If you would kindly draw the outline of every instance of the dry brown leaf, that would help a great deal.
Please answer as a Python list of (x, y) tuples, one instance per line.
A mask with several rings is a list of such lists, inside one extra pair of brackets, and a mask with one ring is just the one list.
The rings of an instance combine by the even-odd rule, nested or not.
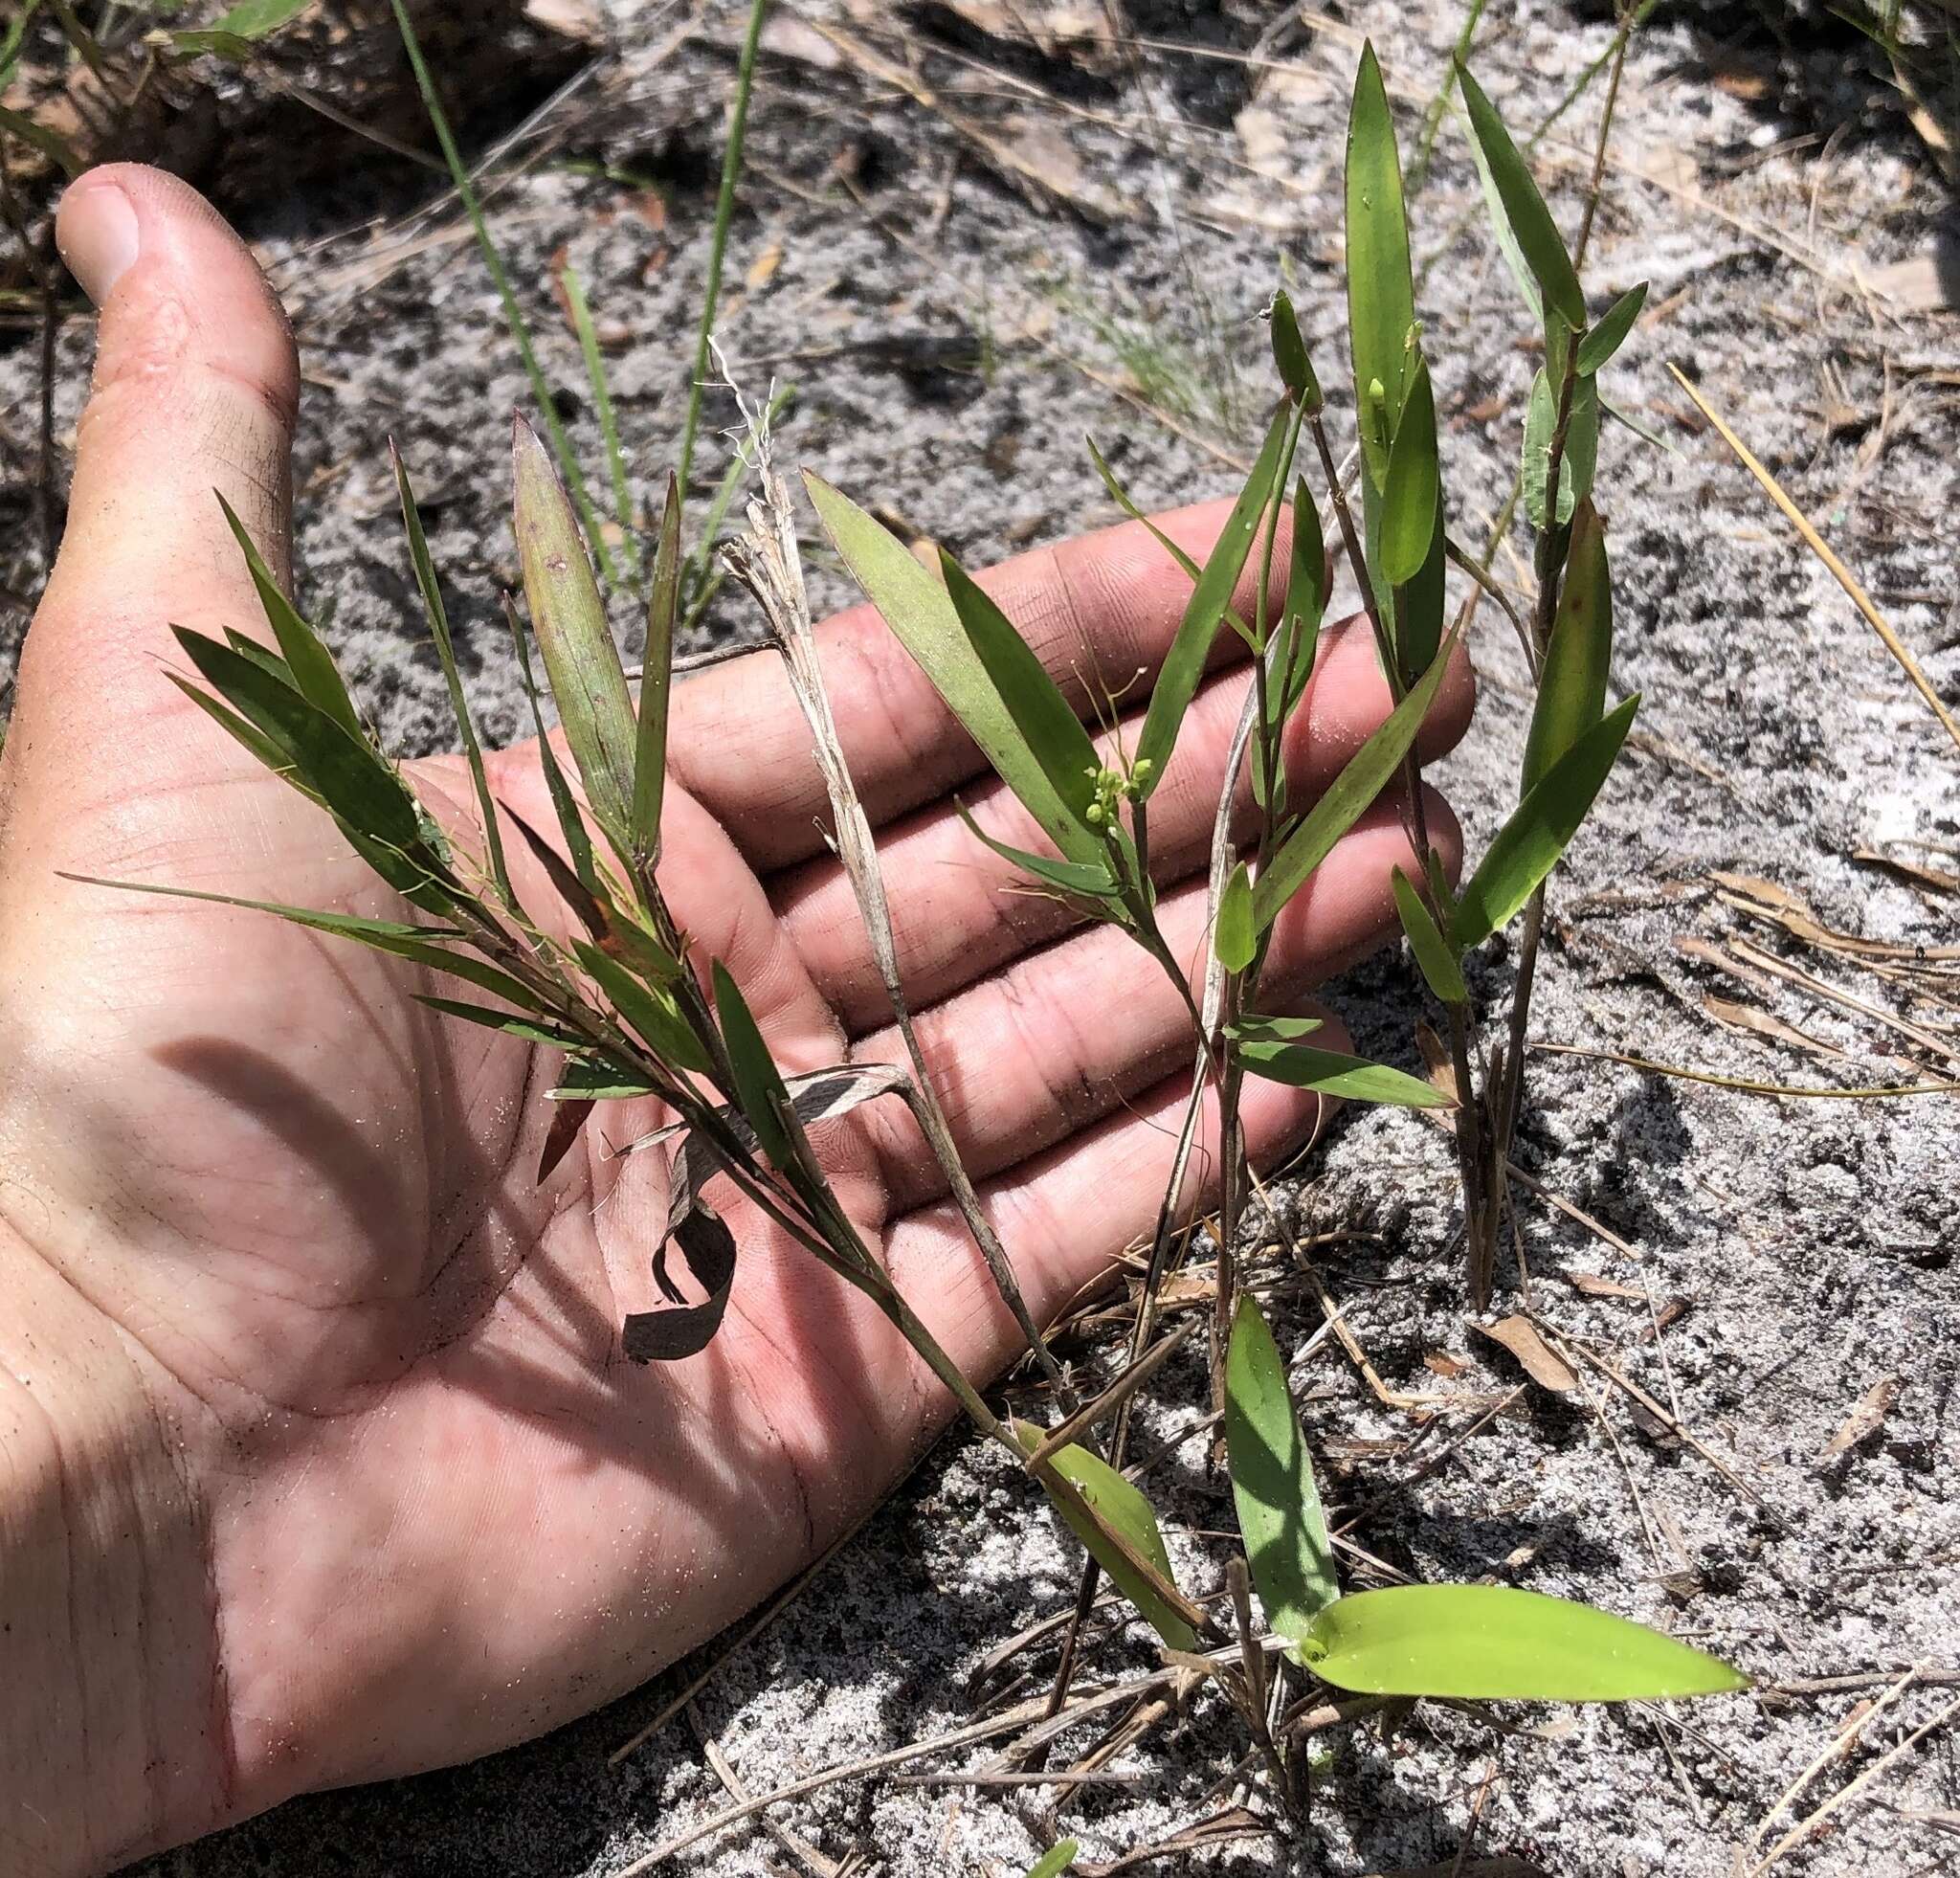
[(1568, 1394), (1577, 1390), (1577, 1377), (1569, 1366), (1551, 1351), (1534, 1325), (1523, 1316), (1511, 1315), (1492, 1325), (1473, 1326), (1483, 1335), (1505, 1349), (1535, 1382), (1553, 1393)]
[(1426, 1367), (1438, 1375), (1449, 1379), (1461, 1375), (1470, 1367), (1465, 1360), (1444, 1351), (1430, 1351), (1423, 1353), (1422, 1359)]
[(755, 292), (768, 283), (780, 266), (784, 252), (781, 240), (773, 240), (764, 248), (747, 269), (745, 278), (747, 288)]
[(1833, 1058), (1843, 1058), (1847, 1054), (1829, 1042), (1816, 1039), (1771, 1014), (1755, 1007), (1708, 993), (1704, 995), (1702, 1002), (1708, 1015), (1726, 1027), (1757, 1035), (1811, 1054)]
[(1733, 893), (1785, 912), (1807, 918), (1813, 917), (1811, 909), (1803, 900), (1770, 881), (1744, 873), (1717, 870), (1710, 875), (1714, 881)]
[(1646, 1302), (1648, 1294), (1641, 1288), (1625, 1285), (1593, 1273), (1566, 1269), (1559, 1274), (1572, 1288), (1589, 1297)]
[(1901, 1393), (1901, 1379), (1896, 1374), (1881, 1377), (1863, 1396), (1837, 1433), (1821, 1451), (1819, 1461), (1833, 1460), (1856, 1447), (1881, 1427)]

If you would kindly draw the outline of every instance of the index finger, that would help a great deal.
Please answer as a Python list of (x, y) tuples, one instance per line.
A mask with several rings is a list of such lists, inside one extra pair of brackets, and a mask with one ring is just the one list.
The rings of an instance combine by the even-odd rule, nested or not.
[[(977, 577), (1032, 646), (1080, 715), (1089, 718), (1105, 689), (1136, 705), (1172, 641), (1192, 591), (1192, 580), (1144, 525), (1133, 521), (1014, 558)], [(757, 869), (776, 868), (823, 851), (818, 823), (829, 825), (829, 804), (805, 721), (775, 653), (766, 651), (712, 668), (675, 689), (668, 758), (678, 780), (721, 819)], [(866, 602), (838, 614), (818, 628), (819, 652), (840, 740), (865, 811), (875, 826), (938, 798), (984, 770), (986, 761), (874, 607)], [(1185, 551), (1202, 563), (1233, 504), (1224, 499), (1164, 514), (1157, 524)], [(1283, 516), (1273, 560), (1275, 600), (1283, 595), (1288, 538)], [(1229, 629), (1217, 635), (1214, 666), (1244, 659), (1242, 642)], [(1256, 549), (1233, 603), (1248, 615), (1258, 579)]]

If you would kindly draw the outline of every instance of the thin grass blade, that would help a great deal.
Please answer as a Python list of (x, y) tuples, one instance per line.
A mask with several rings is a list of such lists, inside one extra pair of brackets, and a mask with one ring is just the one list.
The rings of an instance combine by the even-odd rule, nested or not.
[(670, 473), (653, 574), (637, 718), (631, 837), (632, 854), (649, 870), (658, 861), (675, 631), (680, 571), (680, 498), (678, 481)]
[(1398, 588), (1414, 578), (1429, 556), (1437, 530), (1440, 492), (1440, 467), (1434, 396), (1427, 366), (1416, 354), (1400, 421), (1393, 436), (1384, 496), (1380, 548), (1384, 576)]
[(1524, 758), (1523, 788), (1527, 794), (1604, 714), (1614, 629), (1611, 579), (1601, 523), (1590, 500), (1582, 500), (1575, 510), (1562, 588), (1547, 647)]
[(1580, 342), (1577, 356), (1577, 369), (1582, 376), (1592, 376), (1616, 353), (1629, 335), (1644, 304), (1650, 285), (1643, 280), (1620, 296), (1607, 310)]
[(559, 763), (543, 720), (542, 703), (530, 659), (527, 636), (508, 593), (503, 597), (506, 621), (518, 659), (521, 681), (530, 706), (540, 765), (575, 876), (589, 895), (596, 895), (599, 885), (589, 835), (568, 780)]
[(1584, 332), (1587, 321), (1585, 298), (1563, 239), (1527, 167), (1486, 95), (1459, 59), (1456, 70), (1475, 138), (1487, 165), (1503, 210), (1503, 217), (1548, 304), (1573, 332)]
[(718, 960), (713, 965), (714, 1002), (736, 1087), (729, 1092), (750, 1126), (764, 1153), (780, 1169), (793, 1164), (793, 1147), (782, 1116), (791, 1101), (745, 998), (724, 966)]
[(1398, 915), (1424, 980), (1437, 998), (1447, 1004), (1464, 1004), (1468, 998), (1468, 990), (1458, 956), (1452, 952), (1431, 911), (1406, 875), (1398, 867), (1392, 870), (1392, 881)]

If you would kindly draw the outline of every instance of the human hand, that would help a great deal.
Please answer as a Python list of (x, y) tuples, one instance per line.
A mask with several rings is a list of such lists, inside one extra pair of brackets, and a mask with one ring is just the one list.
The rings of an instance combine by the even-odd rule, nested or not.
[[(722, 1334), (694, 1359), (642, 1370), (620, 1357), (621, 1316), (652, 1302), (648, 1262), (665, 1203), (660, 1155), (608, 1156), (645, 1118), (601, 1116), (542, 1189), (534, 1182), (552, 1054), (438, 1017), (413, 1000), (420, 970), (251, 913), (86, 886), (57, 869), (399, 918), (404, 911), (320, 813), (225, 738), (167, 681), (171, 624), (258, 636), (262, 616), (211, 490), (226, 494), (282, 579), (290, 566), (288, 448), (299, 380), (289, 330), (249, 256), (197, 196), (158, 172), (120, 166), (83, 178), (61, 206), (61, 247), (102, 312), (97, 382), (81, 424), (68, 538), (25, 647), (0, 791), (0, 1616), (10, 1626), (0, 1763), (29, 1772), (0, 1802), (0, 1865), (54, 1872), (98, 1868), (312, 1790), (482, 1755), (601, 1704), (710, 1636), (847, 1528), (899, 1474), (951, 1405), (880, 1313), (749, 1210), (724, 1209), (745, 1254)], [(956, 786), (991, 834), (1030, 846), (1032, 832), (874, 613), (857, 608), (822, 629), (840, 735), (880, 838), (904, 976), (959, 1143), (1037, 1319), (1052, 1315), (1153, 1222), (1188, 1084), (1189, 1013), (1114, 930), (1074, 930), (1056, 903), (1024, 895), (952, 813)], [(786, 1069), (901, 1055), (849, 887), (821, 840), (826, 799), (797, 705), (770, 655), (718, 666), (676, 692), (660, 881), (680, 925), (734, 973)], [(1014, 1330), (909, 1120), (872, 1103), (823, 1137), (837, 1193), (924, 1320), (969, 1375), (989, 1377), (1015, 1353)], [(1134, 524), (1011, 563), (988, 582), (1057, 675), (1150, 671), (1175, 630), (1188, 582)], [(1359, 823), (1281, 921), (1265, 982), (1296, 996), (1393, 930), (1390, 866), (1414, 866), (1393, 803)], [(1229, 634), (1152, 810), (1166, 935), (1184, 956), (1201, 952), (1206, 849), (1227, 745), (1248, 680)], [(1299, 789), (1323, 786), (1388, 710), (1365, 625), (1329, 631), (1287, 762)], [(1273, 1163), (1312, 1132), (1313, 1095), (1253, 1082), (1241, 1110), (1254, 1160)], [(492, 790), (536, 828), (554, 826), (533, 747), (492, 758)], [(466, 826), (471, 791), (457, 759), (406, 766), (435, 814)], [(1459, 661), (1422, 742), (1433, 757), (1463, 732), (1473, 684)], [(1224, 511), (1209, 504), (1166, 521), (1200, 555)], [(1436, 798), (1428, 821), (1454, 866), (1456, 826)]]

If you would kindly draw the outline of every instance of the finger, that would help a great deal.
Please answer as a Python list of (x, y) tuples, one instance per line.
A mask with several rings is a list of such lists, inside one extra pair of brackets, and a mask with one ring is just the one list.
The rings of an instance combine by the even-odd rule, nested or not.
[[(1092, 712), (1091, 680), (1116, 692), (1154, 674), (1176, 631), (1192, 590), (1190, 578), (1140, 523), (1130, 523), (1021, 556), (979, 576), (1082, 715)], [(676, 689), (668, 752), (675, 775), (727, 826), (753, 865), (767, 870), (822, 851), (816, 823), (829, 821), (828, 802), (802, 715), (773, 652), (717, 666)], [(980, 771), (984, 760), (875, 608), (860, 604), (817, 629), (823, 669), (846, 759), (874, 826), (930, 800)], [(1230, 510), (1223, 501), (1176, 511), (1159, 520), (1167, 535), (1201, 560)], [(1288, 540), (1283, 526), (1274, 553), (1274, 595), (1282, 596)], [(1258, 556), (1254, 555), (1235, 601), (1243, 613), (1252, 608)], [(1244, 657), (1241, 641), (1228, 630), (1218, 634), (1217, 662)]]
[(23, 651), (18, 698), (22, 724), (35, 730), (27, 757), (33, 767), (58, 763), (68, 806), (84, 806), (106, 768), (149, 773), (171, 727), (198, 726), (191, 748), (208, 773), (249, 770), (253, 759), (210, 729), (166, 680), (157, 657), (176, 657), (169, 625), (252, 630), (263, 617), (212, 491), (230, 500), (281, 581), (289, 570), (290, 447), (299, 379), (291, 331), (251, 255), (199, 194), (173, 177), (137, 165), (115, 165), (92, 171), (70, 188), (57, 213), (57, 239), (68, 263), (101, 311), (95, 378), (79, 426), (68, 527), (53, 575)]
[[(1029, 1309), (1037, 1322), (1048, 1322), (1102, 1275), (1119, 1253), (1153, 1231), (1191, 1090), (1188, 1073), (1161, 1082), (1133, 1107), (981, 1187), (981, 1203), (1014, 1265)], [(953, 1205), (941, 1200), (910, 1214), (889, 1230), (888, 1266), (901, 1290), (959, 1366), (976, 1380), (995, 1375), (1024, 1346)], [(1249, 1158), (1257, 1168), (1279, 1166), (1313, 1139), (1325, 1111), (1322, 1100), (1309, 1092), (1249, 1078), (1239, 1105)], [(1215, 1094), (1207, 1095), (1193, 1165), (1200, 1173), (1193, 1204), (1202, 1207), (1216, 1196), (1217, 1132)]]
[[(915, 1007), (936, 1001), (1071, 928), (1078, 917), (1053, 897), (1031, 893), (1025, 875), (979, 842), (951, 809), (942, 803), (891, 826), (880, 842), (902, 984)], [(1222, 773), (1251, 678), (1242, 670), (1212, 680), (1193, 701), (1166, 777), (1151, 799), (1149, 830), (1152, 875), (1165, 887), (1203, 871), (1208, 862)], [(1358, 617), (1329, 629), (1304, 701), (1288, 725), (1286, 771), (1296, 802), (1315, 800), (1387, 715), (1392, 704), (1366, 621)], [(771, 898), (818, 986), (853, 1035), (889, 1019), (889, 1001), (846, 875), (834, 859), (807, 862), (771, 883)], [(1453, 749), (1468, 726), (1476, 684), (1467, 655), (1459, 650), (1417, 746), (1425, 762)], [(1052, 851), (1032, 818), (1003, 785), (977, 785), (965, 798), (978, 824), (998, 841), (1036, 852)], [(1246, 827), (1254, 811), (1249, 765), (1238, 776), (1238, 811)], [(1136, 720), (1123, 729), (1125, 748), (1135, 747)]]
[[(1127, 932), (1100, 925), (1016, 964), (924, 1013), (916, 1020), (919, 1038), (964, 1163), (976, 1177), (993, 1174), (1102, 1119), (1188, 1060), (1193, 1047), (1190, 1009), (1166, 973), (1142, 956)], [(1398, 804), (1386, 800), (1367, 814), (1284, 909), (1275, 926), (1261, 986), (1261, 1009), (1284, 1012), (1308, 989), (1378, 945), (1397, 928), (1389, 870), (1414, 864)], [(862, 1111), (895, 1210), (917, 1206), (941, 1191), (936, 1168), (907, 1109), (888, 1103)], [(1193, 995), (1203, 976), (1207, 884), (1196, 879), (1160, 902), (1159, 923), (1173, 957), (1192, 963)], [(1460, 834), (1441, 796), (1429, 793), (1430, 832), (1453, 873), (1460, 859)], [(858, 1062), (902, 1061), (902, 1041), (893, 1030), (872, 1035), (853, 1049)]]

